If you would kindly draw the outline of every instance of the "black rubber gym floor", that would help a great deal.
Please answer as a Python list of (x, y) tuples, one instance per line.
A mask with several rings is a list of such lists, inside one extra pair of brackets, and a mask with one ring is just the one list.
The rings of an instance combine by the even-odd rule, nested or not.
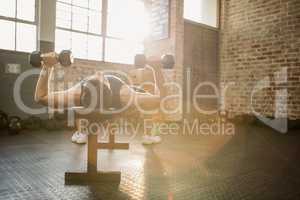
[(35, 199), (39, 200), (48, 199), (101, 199), (105, 200), (112, 199), (150, 199), (181, 200), (202, 199), (206, 200), (215, 199), (300, 199), (300, 135), (295, 132), (287, 135), (282, 135), (266, 128), (253, 126), (249, 130), (239, 126), (236, 134), (232, 136), (164, 136), (163, 143), (150, 147), (145, 147), (140, 144), (140, 135), (131, 142), (130, 151), (116, 150), (112, 151), (100, 150), (99, 159), (100, 170), (122, 170), (121, 184), (117, 187), (107, 184), (95, 186), (64, 186), (64, 172), (68, 170), (77, 170), (85, 168), (85, 146), (75, 145), (70, 142), (71, 132), (51, 132), (43, 131), (29, 132), (14, 136), (9, 136), (5, 133), (1, 133), (0, 138), (0, 199)]

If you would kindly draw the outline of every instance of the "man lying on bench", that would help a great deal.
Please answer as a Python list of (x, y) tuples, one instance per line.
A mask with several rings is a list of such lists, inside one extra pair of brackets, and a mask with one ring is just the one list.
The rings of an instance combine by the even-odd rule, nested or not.
[[(130, 84), (126, 83), (118, 77), (113, 75), (106, 75), (101, 72), (97, 72), (93, 75), (81, 81), (72, 87), (66, 90), (55, 92), (50, 92), (48, 89), (48, 80), (52, 73), (56, 65), (56, 61), (50, 59), (42, 63), (42, 69), (36, 86), (35, 99), (38, 103), (56, 108), (69, 108), (77, 106), (81, 106), (85, 108), (92, 109), (100, 113), (103, 111), (108, 111), (110, 108), (119, 109), (126, 105), (135, 106), (137, 105), (141, 108), (149, 110), (156, 109), (160, 106), (161, 99), (166, 95), (163, 87), (164, 83), (164, 78), (162, 73), (160, 64), (156, 62), (149, 63), (142, 69), (135, 70), (130, 73), (133, 76), (128, 79), (136, 79), (136, 76), (140, 76), (141, 72), (145, 74), (152, 74), (151, 79), (153, 83), (154, 89), (145, 90)], [(78, 130), (72, 137), (72, 142), (82, 143), (86, 143), (87, 139), (87, 136)], [(143, 143), (150, 144), (161, 141), (159, 136), (153, 136), (145, 135)]]

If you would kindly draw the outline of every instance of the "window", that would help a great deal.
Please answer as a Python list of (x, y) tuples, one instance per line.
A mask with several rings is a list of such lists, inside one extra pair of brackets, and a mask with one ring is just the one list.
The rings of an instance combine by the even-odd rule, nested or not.
[(147, 32), (146, 23), (145, 6), (143, 2), (139, 0), (57, 0), (56, 17), (56, 51), (60, 51), (64, 49), (71, 49), (75, 57), (85, 59), (95, 60), (118, 63), (131, 64), (133, 63), (135, 54), (143, 52), (143, 41)]
[(218, 27), (218, 0), (184, 0), (184, 18), (195, 22), (200, 23), (214, 27)]
[(1, 37), (0, 38), (0, 49), (11, 50), (25, 52), (31, 52), (37, 49), (37, 29), (36, 4), (36, 0), (1, 0), (0, 13), (0, 28), (1, 26), (0, 33)]
[(56, 35), (55, 48), (57, 52), (66, 49), (71, 49), (75, 57), (84, 59), (97, 60), (103, 60), (102, 55), (102, 41), (103, 43), (102, 34), (102, 10), (102, 0), (57, 0), (56, 11)]

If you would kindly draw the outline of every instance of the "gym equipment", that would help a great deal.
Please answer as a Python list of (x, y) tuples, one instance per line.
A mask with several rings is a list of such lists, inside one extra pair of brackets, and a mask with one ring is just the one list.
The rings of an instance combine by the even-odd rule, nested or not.
[(161, 59), (161, 63), (164, 69), (173, 69), (175, 64), (175, 60), (173, 55), (169, 54), (166, 54), (162, 56)]
[(41, 128), (41, 124), (42, 122), (40, 118), (35, 116), (31, 116), (26, 119), (22, 121), (24, 122), (22, 123), (24, 128), (30, 130), (37, 130)]
[(13, 116), (9, 118), (8, 129), (8, 133), (12, 135), (15, 135), (21, 132), (22, 128), (22, 125), (21, 118), (20, 118), (16, 116)]
[[(89, 133), (88, 136), (87, 159), (87, 172), (65, 172), (65, 185), (92, 185), (96, 183), (103, 183), (107, 182), (112, 183), (119, 184), (121, 179), (121, 172), (97, 172), (98, 162), (97, 164), (98, 150), (101, 149), (107, 149), (111, 150), (116, 149), (121, 149), (125, 150), (129, 149), (129, 143), (115, 143), (115, 134), (110, 132), (109, 137), (109, 143), (98, 143), (98, 134)], [(109, 119), (113, 118), (114, 114), (107, 115), (96, 113), (92, 113), (87, 115), (79, 114), (83, 112), (78, 112), (84, 107), (76, 107), (71, 109), (75, 114), (76, 118), (83, 119), (87, 119), (91, 123), (95, 122), (96, 124), (100, 121), (105, 119)]]
[(56, 63), (60, 63), (62, 66), (66, 67), (71, 65), (74, 61), (72, 54), (73, 53), (69, 50), (62, 50), (60, 54), (54, 53), (49, 53), (43, 54), (39, 51), (35, 51), (30, 54), (29, 59), (30, 64), (34, 67), (39, 68), (42, 66), (42, 61), (43, 63), (47, 63), (51, 60), (52, 63), (54, 59), (55, 64)]
[[(166, 54), (162, 56), (160, 62), (163, 68), (166, 69), (173, 69), (175, 64), (175, 60), (173, 55), (169, 54)], [(147, 59), (145, 55), (143, 54), (137, 54), (135, 57), (134, 64), (137, 69), (139, 68), (143, 68), (145, 67), (147, 63)]]
[(0, 112), (0, 130), (6, 129), (8, 126), (8, 116), (5, 112), (1, 111)]

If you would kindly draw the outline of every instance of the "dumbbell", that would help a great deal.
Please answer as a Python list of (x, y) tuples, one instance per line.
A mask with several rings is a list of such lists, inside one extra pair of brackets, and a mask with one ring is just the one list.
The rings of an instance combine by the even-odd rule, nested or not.
[[(175, 60), (173, 55), (170, 54), (166, 54), (162, 56), (160, 62), (163, 68), (166, 69), (171, 69), (173, 68), (175, 64)], [(135, 61), (134, 63), (136, 68), (143, 68), (145, 67), (147, 63), (147, 59), (145, 55), (143, 54), (137, 54), (135, 57)]]
[(41, 52), (37, 51), (32, 52), (29, 57), (29, 61), (32, 66), (38, 68), (42, 66), (42, 63), (46, 64), (50, 64), (51, 62), (51, 65), (59, 63), (63, 66), (66, 67), (71, 65), (74, 61), (72, 54), (73, 53), (69, 50), (64, 50), (59, 54), (53, 52), (51, 53), (42, 54)]
[(161, 59), (161, 63), (164, 69), (173, 69), (175, 64), (175, 60), (173, 55), (169, 54), (166, 54), (162, 56)]

